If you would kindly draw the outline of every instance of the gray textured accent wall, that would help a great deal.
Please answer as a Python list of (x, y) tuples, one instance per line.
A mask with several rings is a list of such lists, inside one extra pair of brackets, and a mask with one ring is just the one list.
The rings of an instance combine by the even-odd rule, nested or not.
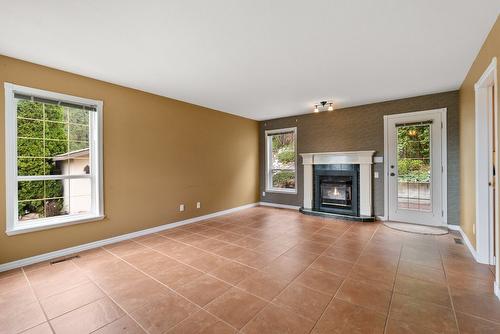
[[(262, 194), (265, 190), (265, 160), (264, 131), (268, 130), (297, 126), (297, 148), (299, 153), (346, 151), (375, 150), (375, 156), (384, 156), (384, 127), (383, 116), (393, 114), (443, 108), (447, 108), (448, 199), (448, 224), (459, 225), (459, 150), (458, 105), (458, 91), (447, 92), (383, 102), (335, 110), (331, 112), (313, 113), (297, 116), (269, 120), (260, 122), (259, 150), (260, 158), (260, 191), (261, 201), (287, 205), (302, 206), (303, 200), (303, 175), (302, 158), (298, 156), (298, 194), (290, 194), (270, 193)], [(374, 180), (373, 189), (374, 211), (377, 216), (384, 216), (384, 182), (383, 163), (375, 163), (373, 170), (379, 172), (379, 178)]]

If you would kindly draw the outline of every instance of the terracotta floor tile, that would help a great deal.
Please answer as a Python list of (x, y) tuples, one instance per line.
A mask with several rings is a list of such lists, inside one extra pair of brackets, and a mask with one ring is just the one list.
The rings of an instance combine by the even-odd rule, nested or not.
[(93, 283), (89, 282), (66, 291), (40, 300), (40, 302), (48, 318), (51, 319), (95, 301), (104, 297), (104, 295), (100, 289)]
[(46, 322), (31, 328), (26, 331), (22, 332), (22, 334), (51, 334), (53, 333), (52, 330), (47, 322)]
[(494, 290), (494, 277), (489, 277), (486, 279), (478, 279), (477, 277), (466, 275), (468, 274), (453, 272), (448, 272), (446, 275), (447, 283), (448, 281), (449, 286), (458, 290), (464, 289), (476, 291), (481, 291), (492, 294)]
[(124, 315), (122, 310), (108, 298), (103, 298), (101, 299), (65, 314), (50, 321), (53, 328), (56, 334), (61, 333), (70, 333), (74, 334), (85, 333), (89, 333), (100, 328), (109, 323), (110, 323)]
[[(141, 333), (145, 330), (120, 309), (133, 313), (151, 332), (194, 333), (234, 333), (244, 327), (244, 332), (309, 332), (309, 322), (317, 320), (313, 333), (382, 333), (388, 311), (386, 333), (457, 333), (455, 310), (462, 332), (497, 333), (500, 322), (500, 302), (493, 293), (494, 266), (477, 264), (465, 245), (455, 244), (456, 233), (437, 237), (393, 231), (378, 222), (355, 224), (335, 219), (307, 216), (295, 211), (256, 207), (223, 216), (106, 246), (79, 253), (77, 258), (55, 264), (48, 261), (25, 267), (28, 281), (20, 268), (0, 275), (0, 333), (18, 332), (29, 329), (33, 333), (50, 329), (35, 296), (41, 298), (42, 306), (59, 331), (84, 332), (95, 330), (99, 333)], [(173, 290), (181, 292), (188, 300)]]
[(267, 303), (261, 299), (236, 288), (232, 288), (227, 292), (213, 301), (205, 307), (207, 311), (215, 315), (228, 323), (235, 328), (240, 329), (261, 310), (265, 307)]
[(414, 324), (405, 323), (394, 319), (389, 319), (387, 325), (386, 334), (438, 334), (438, 332), (433, 331), (427, 328)]
[(8, 307), (2, 307), (2, 311), (0, 313), (0, 333), (4, 334), (18, 333), (47, 321), (41, 309), (37, 301), (29, 303), (25, 303), (17, 305), (11, 305)]
[(154, 235), (148, 238), (142, 239), (136, 239), (135, 241), (147, 247), (156, 248), (160, 246), (169, 242), (170, 240), (167, 238), (157, 234)]
[(300, 260), (295, 258), (282, 255), (273, 261), (266, 267), (261, 270), (272, 275), (277, 278), (282, 280), (291, 281), (303, 272), (314, 260), (314, 259), (307, 260), (301, 259)]
[(401, 260), (399, 264), (398, 270), (398, 274), (404, 275), (410, 277), (417, 279), (435, 283), (440, 284), (446, 284), (446, 277), (442, 268), (438, 269), (409, 262)]
[(500, 323), (500, 299), (490, 292), (486, 292), (482, 290), (474, 290), (458, 289), (451, 287), (451, 294), (454, 306), (456, 311), (473, 315), (495, 322)]
[(230, 244), (221, 248), (215, 250), (212, 252), (218, 255), (230, 259), (235, 259), (248, 252), (249, 251), (245, 248)]
[(123, 257), (127, 255), (133, 254), (142, 250), (146, 248), (145, 246), (139, 243), (133, 241), (127, 240), (128, 241), (124, 241), (117, 243), (108, 245), (104, 247), (107, 250), (116, 255), (120, 257)]
[(171, 292), (165, 292), (154, 297), (154, 300), (146, 304), (142, 307), (134, 311), (130, 314), (148, 333), (155, 334), (163, 333), (199, 310), (199, 307), (183, 298)]
[(77, 286), (89, 281), (87, 277), (70, 261), (68, 261), (63, 263), (46, 267), (40, 269), (27, 272), (27, 276), (34, 291), (39, 298), (44, 298), (59, 293)]
[(269, 304), (254, 318), (242, 329), (241, 333), (251, 334), (274, 333), (303, 334), (308, 333), (314, 325), (312, 321), (304, 318), (284, 308), (275, 305)]
[(342, 277), (346, 277), (350, 272), (353, 266), (353, 263), (341, 260), (326, 256), (321, 256), (316, 259), (311, 266), (311, 268), (332, 273)]
[(370, 267), (392, 272), (396, 272), (398, 267), (399, 257), (390, 255), (391, 256), (381, 256), (370, 254), (362, 254), (358, 259), (357, 264), (367, 266), (365, 267)]
[(231, 241), (231, 243), (236, 245), (242, 247), (249, 249), (254, 249), (261, 245), (264, 242), (260, 240), (250, 237), (245, 237), (240, 239)]
[(353, 280), (354, 279), (347, 278), (342, 285), (335, 297), (353, 304), (361, 306), (383, 314), (387, 314), (391, 300), (392, 292), (388, 290), (376, 287)]
[(398, 275), (395, 286), (395, 292), (406, 295), (426, 302), (433, 303), (451, 308), (451, 302), (448, 287), (445, 285), (438, 284), (416, 279), (402, 275)]
[(342, 283), (345, 278), (326, 272), (317, 270), (309, 268), (301, 274), (295, 281), (296, 282), (304, 285), (310, 288), (328, 295), (333, 296), (336, 292)]
[(148, 278), (146, 278), (135, 284), (131, 284), (126, 288), (115, 291), (106, 291), (120, 306), (128, 312), (131, 312), (141, 307), (146, 304), (153, 299), (158, 295), (162, 293), (166, 293), (169, 291), (167, 288), (153, 280)]
[(374, 266), (368, 266), (359, 264), (353, 265), (353, 267), (348, 277), (355, 280), (372, 286), (389, 290), (393, 290), (396, 274), (395, 272), (391, 271), (384, 270), (383, 268), (378, 268)]
[(14, 290), (22, 288), (26, 288), (30, 286), (29, 285), (28, 281), (23, 274), (11, 274), (0, 279), (0, 295), (8, 290)]
[(236, 262), (231, 262), (211, 272), (211, 276), (212, 275), (222, 280), (231, 284), (236, 285), (241, 281), (257, 272), (257, 270), (253, 268), (240, 264)]
[(352, 250), (352, 249), (334, 245), (325, 250), (324, 254), (322, 255), (327, 255), (334, 258), (350, 262), (356, 262), (362, 252), (361, 250)]
[(451, 309), (434, 304), (423, 302), (417, 299), (395, 293), (393, 297), (389, 318), (393, 318), (402, 322), (415, 325), (426, 328), (439, 333), (458, 333), (458, 330), (456, 326), (455, 318)]
[(312, 333), (319, 334), (326, 334), (337, 333), (348, 334), (353, 333), (380, 334), (384, 333), (385, 320), (385, 316), (377, 312), (336, 299), (334, 299), (314, 328)]
[(200, 311), (192, 315), (167, 332), (169, 334), (233, 334), (237, 330), (203, 310)]
[(443, 262), (446, 272), (452, 272), (465, 274), (469, 276), (473, 276), (482, 279), (490, 279), (493, 275), (490, 270), (488, 265), (478, 263), (472, 260), (465, 261), (461, 260), (451, 259), (445, 259)]
[(250, 251), (236, 259), (236, 261), (248, 266), (253, 267), (251, 268), (261, 269), (263, 268), (273, 261), (273, 260), (277, 257), (272, 255), (259, 253), (254, 251)]
[(222, 241), (231, 243), (241, 239), (245, 237), (240, 234), (238, 234), (230, 232), (223, 232), (223, 233), (216, 236), (214, 238)]
[(239, 283), (238, 287), (250, 293), (269, 301), (275, 297), (289, 284), (289, 280), (283, 280), (275, 277), (271, 274), (263, 272), (258, 272), (244, 280)]
[(24, 276), (23, 272), (21, 268), (17, 268), (9, 270), (1, 272), (0, 273), (0, 280), (7, 277), (16, 276)]
[(150, 268), (144, 271), (162, 283), (172, 288), (179, 287), (195, 279), (204, 273), (187, 265), (181, 263), (177, 263), (177, 264), (171, 267), (165, 268)]
[(324, 252), (329, 246), (329, 244), (311, 241), (301, 241), (295, 246), (291, 249), (295, 249), (304, 251), (316, 254), (320, 254)]
[(177, 289), (178, 294), (179, 293), (191, 301), (202, 307), (204, 306), (214, 299), (218, 297), (228, 290), (231, 286), (224, 282), (206, 274), (201, 276)]
[(298, 283), (295, 283), (290, 285), (277, 296), (273, 301), (273, 303), (289, 308), (295, 313), (307, 318), (315, 322), (321, 315), (330, 301), (332, 297), (330, 296), (304, 286)]
[(459, 329), (461, 334), (477, 334), (475, 333), (489, 334), (500, 333), (500, 324), (492, 322), (469, 315), (463, 313), (457, 312), (457, 318)]
[(113, 322), (106, 325), (93, 333), (94, 334), (145, 334), (146, 332), (132, 319), (127, 315), (121, 318), (116, 320)]
[(192, 261), (189, 261), (188, 264), (201, 271), (206, 272), (211, 272), (216, 270), (219, 268), (232, 262), (231, 260), (223, 257), (206, 252), (202, 255)]

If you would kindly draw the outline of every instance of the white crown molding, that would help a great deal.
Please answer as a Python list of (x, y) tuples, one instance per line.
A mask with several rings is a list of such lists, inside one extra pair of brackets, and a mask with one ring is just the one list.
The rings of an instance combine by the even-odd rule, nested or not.
[(9, 270), (37, 263), (65, 256), (115, 243), (122, 241), (173, 228), (193, 223), (231, 213), (257, 206), (260, 203), (253, 203), (221, 211), (176, 222), (162, 225), (151, 228), (125, 234), (76, 246), (67, 248), (14, 261), (2, 264), (0, 264), (0, 272)]

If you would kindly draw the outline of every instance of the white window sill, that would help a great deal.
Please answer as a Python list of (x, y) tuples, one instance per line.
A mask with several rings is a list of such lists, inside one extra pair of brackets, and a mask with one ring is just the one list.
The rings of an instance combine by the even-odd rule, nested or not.
[(99, 221), (104, 219), (105, 215), (87, 214), (79, 214), (81, 215), (62, 216), (49, 218), (39, 219), (35, 222), (31, 223), (27, 222), (18, 224), (7, 228), (6, 233), (9, 236), (43, 230), (66, 226), (83, 223)]
[(274, 193), (291, 194), (297, 194), (297, 189), (285, 189), (273, 188), (271, 189), (266, 189), (265, 191), (270, 193)]

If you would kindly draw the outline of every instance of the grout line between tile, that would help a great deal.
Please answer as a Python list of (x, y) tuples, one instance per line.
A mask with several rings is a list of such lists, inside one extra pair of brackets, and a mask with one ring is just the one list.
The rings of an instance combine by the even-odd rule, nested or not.
[[(47, 323), (49, 326), (53, 334), (55, 331), (42, 305), (41, 304), (40, 300), (36, 294), (30, 281), (24, 269), (25, 268), (21, 268), (23, 274), (29, 286), (32, 293), (36, 299), (39, 306), (41, 310), (42, 311)], [(37, 324), (29, 329), (33, 328), (41, 324)], [(29, 330), (27, 329), (25, 329), (23, 332)]]

